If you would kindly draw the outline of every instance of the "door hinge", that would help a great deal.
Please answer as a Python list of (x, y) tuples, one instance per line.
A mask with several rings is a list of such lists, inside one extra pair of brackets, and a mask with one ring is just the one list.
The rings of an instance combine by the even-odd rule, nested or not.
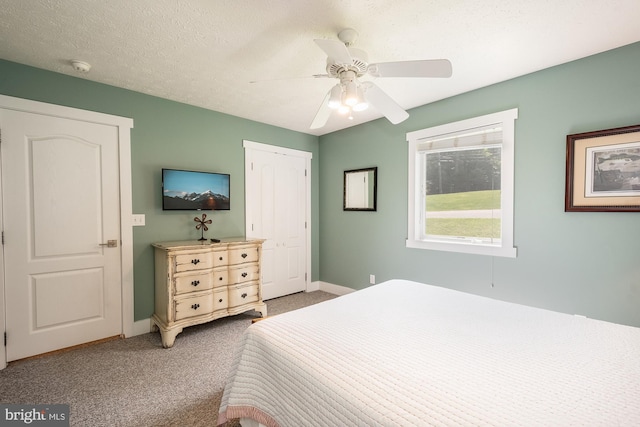
[(307, 171), (305, 168), (305, 177), (307, 177)]
[(6, 348), (7, 344), (7, 334), (8, 333), (4, 332), (4, 345)]
[(4, 245), (5, 243), (4, 235), (4, 231), (2, 231), (1, 236), (1, 244)]

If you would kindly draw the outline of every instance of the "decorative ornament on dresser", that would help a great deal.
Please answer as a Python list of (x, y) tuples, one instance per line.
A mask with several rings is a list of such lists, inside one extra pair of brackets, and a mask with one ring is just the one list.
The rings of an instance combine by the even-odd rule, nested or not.
[(199, 223), (195, 226), (196, 230), (201, 230), (201, 237), (198, 241), (203, 241), (207, 240), (204, 236), (204, 231), (208, 231), (208, 229), (207, 224), (211, 224), (212, 220), (211, 219), (207, 220), (206, 221), (207, 215), (203, 213), (201, 218), (197, 217), (194, 218), (194, 221)]

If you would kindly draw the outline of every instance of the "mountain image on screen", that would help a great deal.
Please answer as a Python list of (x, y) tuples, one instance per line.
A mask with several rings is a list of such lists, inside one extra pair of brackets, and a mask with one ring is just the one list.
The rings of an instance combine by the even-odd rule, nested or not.
[(230, 210), (230, 194), (229, 175), (225, 174), (179, 170), (163, 169), (162, 173), (163, 183), (163, 210)]
[(164, 195), (164, 202), (165, 209), (186, 210), (200, 209), (205, 210), (228, 210), (230, 207), (229, 197), (208, 190), (202, 193), (191, 193), (180, 195)]

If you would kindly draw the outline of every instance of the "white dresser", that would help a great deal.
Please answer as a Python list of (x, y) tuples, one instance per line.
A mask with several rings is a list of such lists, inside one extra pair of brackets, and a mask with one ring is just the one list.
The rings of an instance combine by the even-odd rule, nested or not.
[(181, 241), (154, 243), (155, 259), (155, 312), (152, 319), (161, 332), (163, 347), (168, 348), (173, 346), (176, 336), (186, 327), (255, 309), (263, 317), (267, 316), (266, 304), (262, 300), (261, 275), (261, 254), (263, 239), (225, 238), (219, 242)]

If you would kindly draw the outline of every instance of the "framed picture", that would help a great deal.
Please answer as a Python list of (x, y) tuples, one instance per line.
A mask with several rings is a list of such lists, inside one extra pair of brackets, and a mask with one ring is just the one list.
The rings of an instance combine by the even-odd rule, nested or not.
[(640, 212), (640, 125), (569, 135), (567, 139), (565, 212)]

